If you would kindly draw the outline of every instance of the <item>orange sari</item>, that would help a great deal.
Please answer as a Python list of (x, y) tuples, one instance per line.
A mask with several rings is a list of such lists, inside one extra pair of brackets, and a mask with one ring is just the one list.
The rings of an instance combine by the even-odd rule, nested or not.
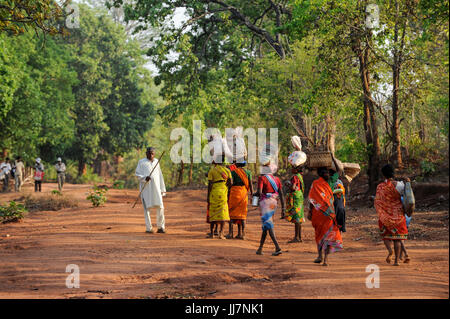
[(247, 214), (249, 182), (247, 175), (243, 168), (237, 168), (233, 171), (237, 174), (244, 184), (244, 186), (235, 186), (237, 185), (232, 186), (230, 190), (229, 203), (229, 212), (230, 218), (234, 223), (238, 223), (242, 220), (246, 220)]
[(327, 182), (321, 177), (312, 183), (311, 189), (309, 193), (309, 201), (313, 206), (311, 223), (315, 230), (315, 239), (319, 250), (329, 248), (329, 253), (335, 252), (343, 249), (343, 242), (336, 220), (334, 209), (333, 196), (333, 191)]
[(375, 208), (379, 217), (379, 226), (381, 235), (384, 240), (407, 240), (408, 230), (406, 226), (406, 219), (404, 215), (400, 194), (390, 180), (386, 180), (385, 182), (379, 184), (377, 187), (376, 195), (374, 203)]

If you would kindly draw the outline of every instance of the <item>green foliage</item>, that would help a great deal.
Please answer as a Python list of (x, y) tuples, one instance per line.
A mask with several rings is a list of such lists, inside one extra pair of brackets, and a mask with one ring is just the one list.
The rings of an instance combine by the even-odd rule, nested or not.
[(52, 195), (62, 196), (62, 193), (58, 190), (53, 190), (51, 191)]
[(57, 1), (41, 0), (29, 0), (25, 1), (17, 0), (10, 0), (6, 1), (2, 1), (0, 7), (0, 32), (8, 32), (16, 35), (26, 32), (27, 28), (31, 28), (51, 34), (63, 33), (66, 32), (63, 28), (58, 26), (56, 22), (65, 16), (64, 8)]
[(113, 187), (115, 189), (124, 189), (125, 183), (125, 181), (123, 180), (116, 180), (115, 182), (114, 180)]
[(78, 175), (74, 178), (72, 182), (75, 184), (83, 184), (100, 183), (104, 181), (104, 179), (93, 172), (93, 170), (89, 165), (86, 169), (86, 170), (85, 174), (81, 175)]
[(425, 160), (420, 162), (420, 166), (422, 174), (423, 174), (426, 176), (433, 174), (436, 170), (436, 165), (431, 162)]
[(27, 210), (24, 205), (16, 203), (15, 201), (11, 201), (10, 200), (9, 205), (5, 206), (0, 205), (0, 219), (2, 223), (13, 222), (17, 221), (23, 218), (23, 214), (27, 212)]
[(107, 200), (106, 193), (108, 189), (106, 188), (99, 188), (96, 186), (93, 188), (94, 189), (89, 191), (89, 194), (86, 199), (91, 201), (93, 206), (95, 207), (99, 207), (99, 206), (104, 204)]

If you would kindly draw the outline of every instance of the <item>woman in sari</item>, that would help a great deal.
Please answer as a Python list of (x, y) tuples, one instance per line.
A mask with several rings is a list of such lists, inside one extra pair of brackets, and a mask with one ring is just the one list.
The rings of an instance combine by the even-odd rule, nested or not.
[[(262, 234), (260, 242), (260, 246), (255, 254), (262, 255), (263, 246), (268, 232), (275, 246), (275, 252), (271, 254), (276, 257), (282, 253), (281, 249), (277, 241), (274, 231), (273, 216), (277, 208), (278, 199), (280, 199), (282, 207), (282, 216), (284, 216), (285, 212), (284, 196), (283, 195), (280, 179), (270, 173), (268, 173), (259, 175), (258, 180), (258, 194), (260, 198), (259, 204), (260, 208), (262, 225)], [(267, 171), (272, 170), (270, 167), (270, 163), (264, 166), (262, 171)]]
[[(322, 166), (318, 171), (319, 178), (313, 182), (309, 194), (310, 208), (308, 218), (311, 221), (315, 231), (315, 238), (318, 250), (318, 257), (313, 261), (320, 264), (323, 260), (323, 266), (328, 266), (327, 259), (329, 254), (343, 249), (343, 244), (341, 235), (336, 220), (333, 200), (334, 202), (333, 192), (328, 182), (330, 177), (328, 169)], [(322, 256), (324, 252), (324, 258)]]
[(210, 224), (210, 233), (207, 238), (213, 238), (214, 234), (213, 231), (215, 224), (219, 224), (219, 233), (218, 237), (221, 239), (225, 239), (223, 231), (224, 222), (230, 220), (228, 208), (228, 192), (232, 182), (231, 171), (222, 164), (224, 160), (224, 156), (222, 156), (222, 161), (213, 160), (213, 165), (208, 174), (208, 192), (207, 196), (208, 210), (208, 216)]
[(398, 260), (402, 249), (401, 241), (406, 240), (408, 233), (401, 197), (402, 190), (400, 188), (403, 183), (394, 180), (394, 168), (389, 164), (382, 167), (382, 173), (385, 178), (385, 181), (379, 184), (377, 188), (374, 204), (379, 218), (379, 227), (381, 236), (388, 251), (388, 255), (386, 259), (387, 264), (391, 262), (391, 257), (393, 253), (392, 248), (392, 243), (393, 241), (395, 255), (394, 266), (399, 266)]
[(235, 168), (231, 172), (233, 182), (229, 194), (229, 212), (230, 218), (228, 239), (233, 239), (233, 224), (238, 224), (238, 235), (234, 238), (245, 240), (245, 222), (247, 217), (248, 205), (248, 193), (253, 194), (253, 189), (251, 173), (250, 171), (244, 169), (246, 162), (244, 162), (235, 164)]
[(289, 243), (302, 242), (301, 233), (301, 224), (305, 221), (304, 216), (304, 193), (305, 187), (302, 174), (302, 168), (297, 166), (298, 167), (293, 167), (292, 171), (293, 175), (288, 184), (288, 193), (286, 197), (286, 215), (283, 217), (288, 221), (294, 223), (295, 227), (295, 235), (293, 239), (289, 241)]
[(332, 169), (330, 169), (329, 172), (330, 177), (329, 184), (332, 189), (334, 196), (334, 207), (336, 216), (336, 220), (338, 225), (341, 232), (346, 232), (345, 221), (346, 221), (345, 204), (345, 188), (342, 181), (339, 178), (339, 173)]

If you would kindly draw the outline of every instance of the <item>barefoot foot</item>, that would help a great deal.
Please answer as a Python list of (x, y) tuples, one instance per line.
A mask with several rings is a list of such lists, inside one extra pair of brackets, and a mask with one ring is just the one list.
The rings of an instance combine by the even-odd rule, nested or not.
[(389, 253), (386, 259), (386, 262), (389, 263), (391, 262), (391, 258), (392, 254), (391, 252), (390, 255)]

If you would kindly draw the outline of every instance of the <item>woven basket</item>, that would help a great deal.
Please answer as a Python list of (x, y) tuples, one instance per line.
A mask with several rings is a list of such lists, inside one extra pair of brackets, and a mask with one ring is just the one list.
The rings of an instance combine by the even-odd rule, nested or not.
[(332, 160), (332, 156), (331, 152), (325, 151), (318, 152), (316, 151), (317, 152), (312, 152), (308, 155), (308, 159), (307, 166), (311, 168), (327, 167), (331, 169), (333, 161)]
[(356, 163), (343, 163), (344, 168), (344, 172), (349, 182), (359, 174), (361, 170), (360, 165)]

